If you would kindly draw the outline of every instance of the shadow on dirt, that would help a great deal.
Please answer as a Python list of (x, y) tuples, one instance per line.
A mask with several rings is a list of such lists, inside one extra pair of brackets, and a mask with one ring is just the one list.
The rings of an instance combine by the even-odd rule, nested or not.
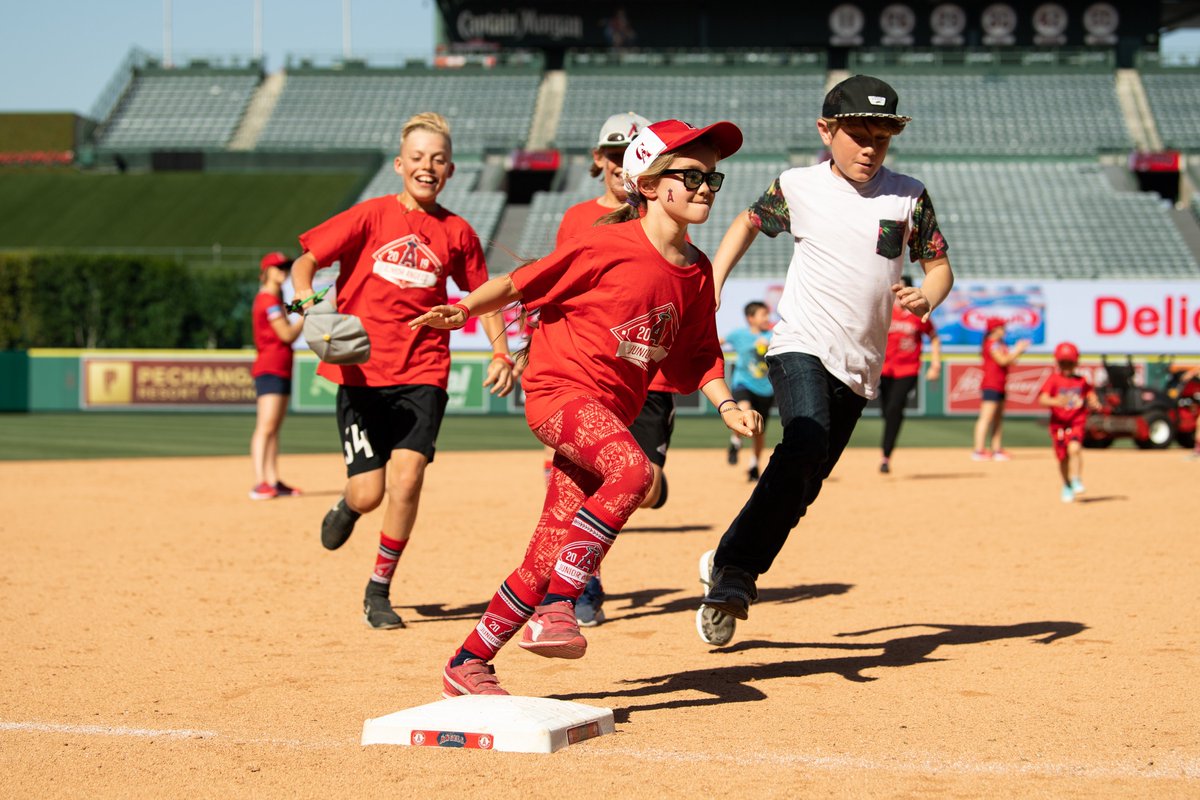
[(986, 477), (984, 472), (959, 472), (957, 473), (920, 473), (903, 476), (905, 480), (942, 480), (973, 479)]
[(676, 533), (705, 532), (714, 530), (712, 525), (677, 525), (675, 526), (631, 526), (622, 528), (621, 535), (644, 533)]
[(1096, 503), (1118, 501), (1127, 501), (1129, 497), (1122, 495), (1099, 495), (1101, 496), (1077, 497), (1075, 502), (1080, 503)]
[[(637, 618), (682, 612), (694, 612), (700, 606), (701, 586), (697, 581), (695, 589), (655, 588), (619, 593), (608, 593), (603, 606), (607, 615), (606, 627)], [(761, 589), (756, 604), (769, 603), (792, 603), (847, 593), (853, 586), (849, 584), (831, 583)], [(424, 619), (406, 619), (408, 625), (424, 622), (460, 620), (476, 620), (486, 609), (487, 603), (476, 603), (471, 605), (451, 606), (432, 604), (401, 606), (414, 612)]]
[(768, 695), (754, 684), (775, 679), (793, 679), (822, 674), (834, 674), (853, 682), (865, 683), (878, 679), (863, 673), (869, 670), (904, 667), (941, 661), (932, 655), (941, 647), (976, 644), (1007, 639), (1031, 639), (1033, 643), (1047, 644), (1083, 632), (1088, 626), (1078, 622), (1040, 621), (1003, 626), (978, 625), (912, 624), (839, 634), (840, 639), (911, 628), (932, 628), (935, 632), (898, 637), (882, 642), (846, 642), (813, 643), (748, 640), (714, 651), (714, 656), (757, 650), (846, 650), (855, 654), (840, 657), (791, 660), (764, 664), (719, 666), (622, 681), (631, 688), (605, 692), (561, 694), (552, 697), (562, 700), (600, 700), (654, 698), (680, 693), (688, 695), (700, 692), (709, 696), (700, 698), (692, 696), (625, 705), (614, 709), (616, 720), (625, 723), (633, 713), (667, 709), (692, 708), (736, 702), (753, 702), (767, 699)]

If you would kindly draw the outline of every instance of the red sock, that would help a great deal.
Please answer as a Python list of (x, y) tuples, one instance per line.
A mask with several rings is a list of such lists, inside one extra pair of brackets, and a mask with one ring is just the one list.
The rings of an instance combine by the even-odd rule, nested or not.
[(592, 575), (598, 572), (602, 560), (614, 543), (619, 532), (625, 521), (608, 513), (595, 502), (590, 500), (578, 510), (560, 550), (551, 576), (547, 594), (577, 599)]
[(490, 602), (486, 611), (475, 628), (464, 642), (456, 658), (459, 662), (473, 656), (490, 662), (496, 654), (532, 615), (534, 607), (542, 598), (534, 595), (515, 571), (501, 586)]
[(375, 567), (370, 579), (373, 582), (387, 586), (391, 583), (398, 561), (409, 540), (391, 539), (381, 532), (380, 541)]

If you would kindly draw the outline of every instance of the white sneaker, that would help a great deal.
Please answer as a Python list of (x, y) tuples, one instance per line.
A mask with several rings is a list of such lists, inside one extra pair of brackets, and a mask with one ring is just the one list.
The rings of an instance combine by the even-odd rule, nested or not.
[(1085, 493), (1085, 487), (1080, 479), (1071, 480), (1070, 487), (1074, 495), (1079, 495)]
[(1074, 493), (1070, 485), (1064, 485), (1061, 490), (1060, 498), (1063, 503), (1072, 503), (1074, 500)]
[[(696, 614), (696, 629), (702, 641), (713, 646), (724, 646), (731, 641), (736, 629), (737, 618), (702, 604)], [(708, 550), (699, 559), (699, 577), (706, 594), (712, 588), (714, 567), (715, 550)]]

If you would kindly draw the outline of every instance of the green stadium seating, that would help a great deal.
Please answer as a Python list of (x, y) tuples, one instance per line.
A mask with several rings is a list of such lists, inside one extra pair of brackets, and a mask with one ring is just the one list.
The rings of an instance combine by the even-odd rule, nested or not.
[(893, 152), (922, 156), (1000, 155), (1004, 156), (1091, 155), (1106, 151), (1128, 151), (1133, 145), (1118, 104), (1113, 72), (999, 73), (970, 73), (945, 69), (936, 73), (888, 72), (886, 68), (876, 73), (898, 90), (900, 113), (913, 117), (913, 121), (893, 143)]
[(177, 73), (171, 71), (153, 72), (137, 75), (132, 86), (105, 126), (97, 146), (110, 151), (124, 148), (143, 149), (223, 148), (233, 135), (260, 79), (259, 72), (232, 73), (182, 70)]
[(950, 258), (957, 276), (969, 278), (1149, 279), (1200, 278), (1200, 267), (1157, 194), (1116, 191), (1097, 163), (1076, 162), (957, 162), (899, 159), (889, 166), (925, 182), (936, 207), (939, 224), (950, 246)]
[(569, 149), (592, 149), (603, 121), (613, 113), (631, 110), (653, 120), (676, 118), (698, 125), (725, 119), (735, 122), (745, 134), (743, 152), (772, 154), (821, 146), (814, 122), (824, 94), (825, 75), (823, 71), (733, 74), (660, 74), (617, 71), (611, 74), (569, 73), (565, 100), (556, 135), (556, 146)]
[(1181, 70), (1177, 72), (1143, 72), (1141, 78), (1163, 145), (1171, 148), (1200, 150), (1200, 70)]
[(419, 112), (438, 111), (450, 121), (456, 153), (480, 153), (486, 148), (524, 147), (541, 77), (535, 73), (462, 74), (421, 71), (409, 73), (390, 72), (349, 74), (322, 72), (289, 74), (284, 88), (257, 145), (261, 149), (377, 149), (393, 154), (398, 150), (401, 127), (408, 118)]

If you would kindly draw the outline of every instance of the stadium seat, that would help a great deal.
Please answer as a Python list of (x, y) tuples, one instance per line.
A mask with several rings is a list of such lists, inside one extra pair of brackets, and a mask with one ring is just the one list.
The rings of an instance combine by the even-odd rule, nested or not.
[(126, 148), (223, 148), (232, 137), (261, 78), (257, 71), (232, 73), (203, 70), (152, 71), (136, 75), (130, 89), (106, 125), (98, 144), (100, 149), (111, 151)]

